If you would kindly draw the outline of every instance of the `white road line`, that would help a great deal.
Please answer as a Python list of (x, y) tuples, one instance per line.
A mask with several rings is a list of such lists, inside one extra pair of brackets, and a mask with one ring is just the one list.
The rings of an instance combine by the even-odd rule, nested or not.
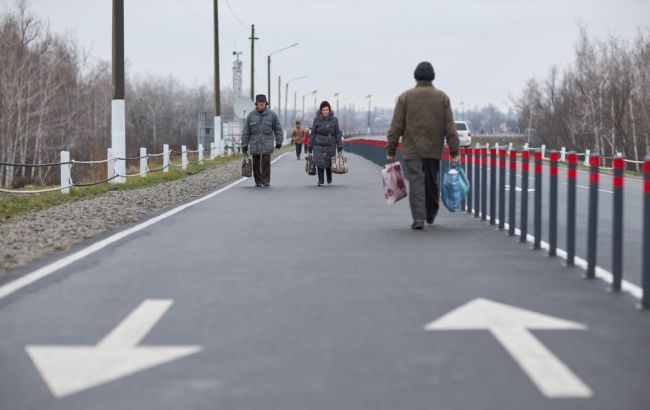
[[(88, 256), (95, 253), (108, 246), (120, 240), (155, 224), (197, 204), (212, 198), (222, 193), (246, 180), (248, 178), (242, 178), (225, 187), (212, 193), (188, 203), (175, 208), (149, 220), (97, 242), (75, 253), (58, 260), (41, 268), (4, 285), (0, 289), (0, 300), (63, 268)], [(284, 153), (271, 162), (276, 162), (289, 153)]]
[[(579, 188), (583, 189), (588, 190), (591, 188), (587, 186), (584, 186), (576, 184), (576, 187)], [(600, 189), (598, 190), (605, 193), (614, 194), (614, 192), (609, 190), (602, 189), (598, 188)], [(567, 183), (566, 183), (561, 184), (566, 186), (569, 184)]]

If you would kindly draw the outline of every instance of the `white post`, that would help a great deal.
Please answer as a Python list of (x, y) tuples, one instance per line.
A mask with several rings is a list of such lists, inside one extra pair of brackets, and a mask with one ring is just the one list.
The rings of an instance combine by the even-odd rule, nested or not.
[(140, 175), (141, 177), (145, 177), (147, 176), (148, 166), (147, 167), (148, 160), (147, 153), (147, 149), (141, 146), (140, 151)]
[(60, 162), (62, 163), (60, 167), (60, 175), (61, 193), (67, 194), (71, 191), (68, 185), (71, 185), (71, 172), (72, 164), (68, 164), (70, 161), (70, 155), (69, 151), (60, 151)]
[(524, 150), (528, 150), (529, 149), (529, 145), (530, 144), (526, 143), (524, 145)]
[[(126, 158), (125, 123), (125, 100), (112, 100), (111, 131), (111, 146), (114, 158)], [(116, 165), (118, 175), (126, 175), (126, 160), (119, 160)], [(111, 182), (115, 183), (123, 183), (126, 181), (125, 177), (118, 177)]]
[(585, 163), (583, 163), (587, 166), (589, 166), (590, 162), (590, 151), (588, 148), (585, 152)]
[(198, 163), (202, 165), (203, 163), (203, 158), (204, 154), (203, 150), (204, 150), (203, 144), (199, 144), (198, 147)]
[(163, 172), (168, 174), (169, 170), (169, 157), (170, 159), (169, 152), (169, 145), (164, 143), (163, 148)]
[[(115, 177), (115, 164), (113, 151), (110, 147), (107, 150), (107, 177), (109, 180)], [(113, 183), (114, 179), (108, 182)]]
[(216, 155), (216, 147), (214, 142), (211, 142), (210, 145), (210, 159), (214, 159)]
[(563, 162), (565, 162), (566, 158), (566, 147), (562, 147), (561, 149), (561, 153), (560, 160)]
[(546, 145), (544, 144), (542, 144), (541, 149), (542, 159), (546, 158), (545, 157)]
[(512, 151), (513, 149), (513, 144), (511, 141), (508, 146), (508, 152)]
[(182, 156), (181, 161), (182, 169), (185, 170), (187, 169), (187, 149), (186, 145), (182, 145)]
[(287, 131), (285, 128), (283, 131), (283, 145), (284, 145), (288, 144), (287, 137)]
[(214, 139), (215, 149), (218, 149), (218, 152), (215, 152), (215, 156), (219, 155), (223, 155), (223, 150), (222, 129), (222, 125), (221, 116), (215, 116), (214, 119), (214, 133), (213, 131)]

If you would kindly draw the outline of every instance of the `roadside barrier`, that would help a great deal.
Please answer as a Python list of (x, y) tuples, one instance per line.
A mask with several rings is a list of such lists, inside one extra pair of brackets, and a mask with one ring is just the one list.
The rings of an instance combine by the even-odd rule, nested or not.
[[(187, 169), (188, 164), (202, 164), (207, 153), (211, 160), (217, 156), (216, 144), (212, 142), (209, 150), (204, 150), (203, 144), (199, 144), (197, 150), (189, 150), (183, 145), (181, 151), (171, 151), (168, 144), (163, 144), (163, 153), (149, 154), (145, 148), (140, 148), (138, 157), (114, 157), (111, 148), (107, 148), (107, 158), (103, 160), (71, 160), (69, 151), (60, 151), (60, 162), (35, 164), (0, 162), (0, 166), (33, 168), (40, 167), (59, 167), (60, 183), (58, 187), (33, 190), (26, 190), (0, 189), (0, 193), (19, 194), (38, 194), (59, 191), (67, 195), (72, 187), (88, 187), (114, 181), (118, 182), (128, 177), (146, 177), (148, 173), (162, 172), (167, 173), (170, 167)], [(107, 171), (107, 178), (102, 180), (88, 183), (73, 182), (72, 173), (74, 167), (85, 165), (100, 165), (106, 163)], [(139, 161), (139, 172), (132, 174), (119, 174), (117, 163), (121, 161)], [(163, 166), (156, 169), (150, 169), (148, 165), (150, 158), (163, 157)], [(181, 163), (177, 164), (170, 161), (170, 157), (175, 154), (181, 155)], [(188, 155), (196, 156), (196, 161), (188, 161)]]
[[(643, 163), (643, 200), (641, 289), (623, 280), (623, 218), (624, 174), (625, 168), (636, 161), (629, 161), (620, 156), (604, 158), (596, 153), (578, 153), (564, 149), (560, 151), (537, 148), (518, 150), (513, 147), (477, 146), (460, 150), (460, 164), (465, 166), (467, 175), (472, 184), (472, 192), (467, 197), (463, 208), (468, 214), (497, 225), (499, 230), (507, 228), (509, 237), (517, 234), (520, 242), (532, 241), (532, 249), (546, 249), (549, 256), (563, 257), (565, 266), (580, 266), (585, 269), (585, 279), (599, 277), (611, 283), (611, 290), (617, 292), (624, 290), (640, 299), (639, 307), (650, 310), (650, 154)], [(612, 256), (612, 274), (597, 266), (597, 248), (600, 175), (604, 160), (611, 161), (613, 173)], [(587, 249), (586, 260), (576, 256), (577, 168), (583, 157), (588, 158), (589, 168), (588, 204), (579, 204), (587, 208)], [(566, 231), (566, 251), (558, 249), (559, 183), (560, 163), (566, 161), (567, 174)], [(385, 142), (374, 140), (346, 141), (346, 150), (357, 153), (381, 165), (385, 163)], [(529, 180), (533, 160), (534, 183), (532, 236), (528, 232)], [(544, 160), (548, 161), (549, 179), (548, 210), (543, 210)], [(548, 212), (548, 244), (542, 241), (543, 222), (542, 212)], [(521, 178), (519, 200), (517, 205), (517, 181), (518, 161), (520, 161)], [(441, 168), (448, 167), (449, 150), (444, 150)], [(516, 227), (516, 212), (519, 212), (519, 228)], [(506, 228), (506, 207), (508, 215)], [(509, 187), (505, 184), (509, 178)], [(508, 196), (506, 205), (506, 187)]]
[[(640, 299), (639, 307), (650, 310), (650, 154), (643, 163), (643, 200), (641, 289), (623, 280), (623, 220), (624, 174), (626, 167), (637, 162), (627, 160), (621, 156), (603, 158), (594, 152), (578, 153), (574, 151), (533, 148), (518, 150), (513, 147), (477, 146), (459, 150), (460, 160), (472, 185), (463, 208), (468, 214), (497, 226), (500, 231), (506, 229), (509, 236), (517, 235), (520, 242), (532, 241), (532, 249), (546, 249), (549, 256), (561, 256), (565, 266), (580, 266), (585, 269), (585, 279), (600, 277), (611, 283), (611, 290), (616, 292), (624, 290)], [(612, 267), (611, 278), (608, 272), (597, 266), (597, 251), (600, 172), (607, 168), (602, 165), (604, 160), (611, 161), (613, 173), (612, 256)], [(589, 169), (588, 203), (579, 204), (587, 209), (587, 249), (586, 260), (576, 256), (577, 169), (583, 158), (588, 159)], [(566, 162), (567, 173), (566, 228), (566, 251), (558, 249), (559, 189), (560, 162)], [(346, 141), (346, 150), (357, 153), (382, 165), (385, 161), (385, 142), (374, 140)], [(531, 170), (534, 176), (532, 235), (528, 233), (530, 191), (529, 182)], [(544, 211), (544, 161), (548, 161), (549, 179), (548, 208)], [(548, 212), (548, 244), (542, 241), (543, 222), (542, 212)], [(518, 192), (517, 181), (518, 161), (522, 161), (520, 168), (521, 174), (519, 205), (517, 201)], [(444, 150), (441, 168), (448, 166), (449, 150)], [(517, 211), (519, 214), (519, 226), (515, 227)], [(506, 188), (509, 194), (506, 200)], [(505, 184), (508, 177), (509, 186)]]

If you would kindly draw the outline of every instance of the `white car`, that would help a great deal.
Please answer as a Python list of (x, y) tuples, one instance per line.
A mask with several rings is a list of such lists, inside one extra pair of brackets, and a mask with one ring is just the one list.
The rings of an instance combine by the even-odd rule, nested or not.
[(471, 133), (469, 129), (468, 123), (464, 121), (455, 121), (455, 124), (460, 142), (460, 147), (471, 147)]

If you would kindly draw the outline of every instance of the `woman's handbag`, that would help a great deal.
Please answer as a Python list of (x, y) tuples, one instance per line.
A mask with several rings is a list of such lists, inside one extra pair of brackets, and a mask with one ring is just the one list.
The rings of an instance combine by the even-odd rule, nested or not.
[(252, 161), (247, 154), (245, 154), (242, 163), (242, 177), (251, 177), (252, 175)]
[(343, 156), (343, 154), (342, 153), (338, 153), (335, 157), (332, 157), (331, 162), (331, 170), (333, 173), (340, 174), (344, 174), (348, 172), (347, 162), (347, 158)]
[(308, 154), (305, 159), (306, 159), (305, 170), (308, 175), (316, 175), (316, 172), (317, 174), (315, 163), (312, 154)]
[(469, 191), (470, 185), (461, 166), (452, 165), (443, 175), (442, 190), (442, 200), (444, 205), (451, 213), (459, 210)]
[(384, 192), (385, 198), (387, 203), (390, 204), (397, 202), (407, 196), (407, 192), (405, 180), (402, 171), (400, 162), (393, 162), (386, 165), (382, 171)]

